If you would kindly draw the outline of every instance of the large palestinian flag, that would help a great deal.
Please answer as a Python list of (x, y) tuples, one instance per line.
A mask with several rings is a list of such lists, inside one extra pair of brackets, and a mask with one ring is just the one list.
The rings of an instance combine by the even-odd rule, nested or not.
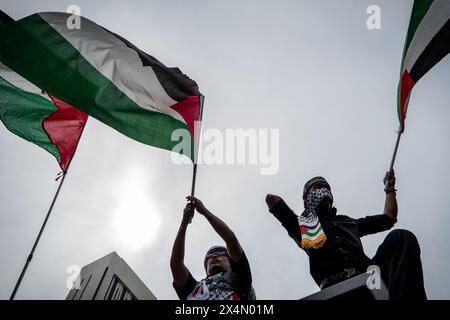
[[(52, 154), (57, 160), (62, 170), (66, 171), (76, 149), (88, 116), (84, 113), (49, 95), (1, 63), (0, 64), (0, 119), (9, 130), (19, 136), (43, 148)], [(4, 26), (14, 21), (0, 11), (0, 27)]]
[(151, 56), (141, 51), (128, 41), (85, 18), (81, 18), (81, 29), (69, 29), (66, 24), (70, 14), (50, 12), (35, 14), (8, 25), (0, 30), (0, 61), (37, 86), (59, 99), (83, 111), (131, 138), (146, 144), (165, 149), (171, 150), (180, 143), (172, 138), (172, 133), (177, 129), (184, 129), (189, 135), (190, 150), (180, 150), (193, 160), (195, 156), (194, 147), (194, 122), (200, 120), (201, 108), (201, 96), (197, 84), (186, 76), (177, 68), (169, 68)]
[(407, 34), (401, 67), (401, 76), (398, 88), (398, 114), (402, 131), (404, 130), (406, 113), (411, 90), (421, 77), (450, 52), (450, 0), (415, 0), (413, 6), (410, 22)]

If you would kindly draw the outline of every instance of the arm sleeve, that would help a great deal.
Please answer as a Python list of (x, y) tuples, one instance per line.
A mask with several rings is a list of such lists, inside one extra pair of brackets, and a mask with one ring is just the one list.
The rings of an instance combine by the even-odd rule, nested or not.
[(297, 243), (297, 244), (301, 242), (301, 237), (299, 225), (298, 221), (298, 217), (288, 206), (282, 199), (269, 210), (277, 219), (287, 231), (290, 237), (294, 239)]
[(250, 286), (251, 286), (252, 281), (252, 277), (249, 263), (247, 258), (245, 254), (245, 252), (244, 251), (241, 258), (238, 262), (234, 262), (230, 259), (229, 258), (230, 262), (231, 269), (240, 280), (241, 281), (246, 284)]
[(188, 277), (185, 284), (181, 287), (176, 287), (173, 283), (173, 286), (180, 300), (186, 300), (190, 293), (194, 290), (197, 283), (197, 282), (193, 277), (191, 273), (189, 271)]
[(359, 229), (359, 233), (361, 237), (367, 235), (373, 234), (391, 229), (394, 225), (392, 219), (385, 214), (381, 214), (377, 215), (367, 216), (363, 218), (357, 219), (358, 229)]
[(250, 295), (252, 290), (252, 278), (250, 266), (247, 258), (244, 251), (241, 258), (238, 262), (233, 262), (230, 258), (230, 264), (231, 270), (236, 277), (237, 277), (240, 290), (244, 292), (247, 299)]

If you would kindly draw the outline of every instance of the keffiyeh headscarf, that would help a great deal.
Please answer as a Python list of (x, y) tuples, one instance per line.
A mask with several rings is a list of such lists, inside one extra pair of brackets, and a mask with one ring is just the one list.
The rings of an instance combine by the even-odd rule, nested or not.
[(309, 248), (317, 249), (322, 247), (325, 243), (327, 239), (325, 234), (320, 223), (319, 218), (316, 212), (318, 206), (324, 198), (329, 197), (333, 202), (333, 197), (331, 191), (326, 188), (322, 188), (313, 191), (309, 193), (307, 198), (305, 202), (305, 210), (298, 218), (300, 228), (301, 236), (301, 242), (300, 246), (304, 249), (311, 249)]

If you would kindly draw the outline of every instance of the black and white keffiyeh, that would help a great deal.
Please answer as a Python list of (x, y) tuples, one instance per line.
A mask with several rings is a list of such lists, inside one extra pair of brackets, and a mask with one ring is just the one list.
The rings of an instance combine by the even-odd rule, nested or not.
[(329, 197), (333, 202), (333, 197), (331, 191), (326, 188), (322, 188), (313, 191), (309, 193), (307, 198), (305, 202), (305, 208), (304, 212), (300, 215), (298, 219), (300, 228), (301, 236), (301, 242), (300, 246), (304, 249), (308, 249), (310, 248), (317, 249), (323, 246), (327, 239), (325, 234), (320, 223), (319, 218), (316, 212), (317, 207), (321, 203), (323, 199)]

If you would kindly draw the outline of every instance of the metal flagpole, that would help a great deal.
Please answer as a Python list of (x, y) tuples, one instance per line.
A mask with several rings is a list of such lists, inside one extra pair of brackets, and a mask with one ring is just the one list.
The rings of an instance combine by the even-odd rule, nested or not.
[[(196, 152), (193, 165), (193, 172), (191, 190), (191, 196), (194, 196), (195, 192), (196, 179), (197, 171), (198, 146), (197, 145), (194, 151), (195, 152)], [(200, 112), (199, 119), (200, 123), (202, 121), (203, 111), (204, 96), (200, 94), (199, 99), (200, 97)], [(196, 142), (200, 143), (200, 141), (196, 141), (195, 132), (194, 133), (194, 147)], [(191, 223), (193, 216), (194, 212), (193, 211), (191, 217), (190, 215), (189, 223)], [(198, 132), (198, 139), (200, 139), (200, 132)], [(199, 126), (199, 131), (201, 130), (201, 126)], [(196, 127), (195, 125), (194, 128)]]
[[(14, 300), (16, 294), (21, 284), (22, 280), (31, 261), (33, 257), (34, 252), (39, 242), (41, 236), (44, 230), (58, 196), (67, 174), (72, 161), (75, 155), (75, 151), (66, 168), (65, 173), (63, 170), (63, 175), (59, 185), (52, 201), (46, 216), (37, 237), (35, 241), (31, 251), (27, 258), (26, 262), (18, 279), (9, 300)], [(87, 117), (81, 132), (79, 138), (77, 142), (77, 147), (79, 143), (87, 122)]]
[(395, 146), (391, 161), (389, 169), (389, 171), (392, 171), (396, 158), (397, 153), (400, 140), (402, 133), (401, 129), (399, 129)]
[[(396, 158), (399, 145), (401, 136), (404, 130), (404, 127), (403, 129), (401, 123), (400, 125), (397, 134), (397, 138), (394, 150), (391, 161), (389, 169), (389, 172), (393, 170), (394, 165)], [(410, 98), (409, 94), (405, 102), (405, 109), (404, 114), (406, 119), (407, 108), (408, 110), (409, 104), (409, 96)], [(404, 124), (404, 118), (403, 120), (403, 126)]]
[[(400, 126), (398, 133), (397, 131), (397, 136), (396, 143), (394, 149), (394, 150), (388, 172), (391, 172), (393, 169), (397, 154), (398, 149), (401, 136), (403, 132)], [(388, 181), (386, 181), (385, 184), (385, 190), (387, 189)]]
[(64, 173), (51, 204), (44, 221), (42, 225), (38, 235), (35, 241), (31, 251), (27, 258), (26, 262), (23, 268), (18, 280), (10, 297), (10, 300), (14, 300), (14, 298), (19, 288), (25, 273), (33, 257), (34, 252), (37, 246), (51, 213), (54, 205), (59, 194), (61, 188), (64, 182), (66, 175), (67, 175), (68, 167), (67, 168), (67, 169), (65, 173)]
[(389, 170), (390, 171), (392, 170), (395, 162), (399, 144), (401, 136), (404, 130), (404, 127), (402, 127), (402, 124), (405, 125), (405, 121), (407, 112), (409, 107), (409, 101), (411, 93), (410, 91), (404, 103), (404, 109), (405, 107), (403, 118), (400, 125), (397, 133), (398, 133), (396, 142), (393, 154), (390, 165)]
[(194, 163), (193, 166), (193, 174), (192, 181), (191, 192), (191, 196), (194, 196), (195, 192), (196, 175), (197, 173), (197, 163)]

